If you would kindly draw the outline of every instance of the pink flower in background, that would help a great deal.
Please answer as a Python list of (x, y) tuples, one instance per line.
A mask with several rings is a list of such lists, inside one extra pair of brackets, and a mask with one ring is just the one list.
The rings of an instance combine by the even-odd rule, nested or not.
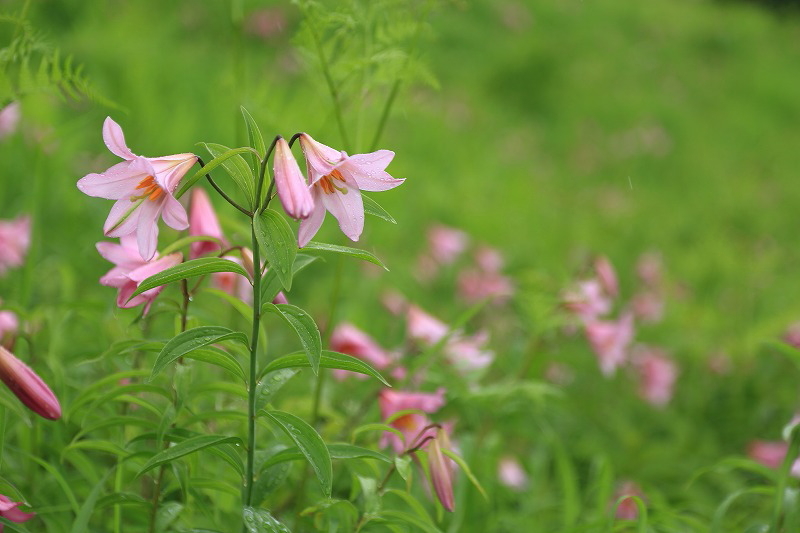
[[(776, 441), (756, 440), (749, 443), (747, 453), (750, 458), (770, 468), (775, 469), (780, 468), (788, 452), (789, 444), (783, 441)], [(793, 462), (790, 472), (792, 476), (800, 478), (800, 458)]]
[(354, 241), (358, 240), (363, 230), (364, 218), (364, 210), (360, 191), (383, 191), (399, 186), (404, 180), (394, 178), (384, 170), (394, 157), (394, 152), (387, 150), (380, 150), (367, 154), (360, 154), (349, 156), (344, 152), (340, 152), (316, 141), (304, 132), (299, 138), (306, 161), (308, 176), (308, 183), (311, 188), (314, 206), (310, 216), (301, 222), (298, 234), (299, 247), (305, 246), (313, 237), (321, 227), (327, 209), (338, 220), (340, 228), (347, 237)]
[(314, 201), (300, 169), (286, 140), (280, 136), (275, 145), (275, 150), (273, 158), (273, 167), (275, 184), (280, 201), (286, 213), (294, 219), (305, 219), (311, 214), (314, 207)]
[(48, 419), (55, 420), (61, 417), (61, 408), (57, 398), (37, 374), (5, 348), (0, 345), (0, 378), (6, 385), (20, 400), (24, 405), (37, 414)]
[(3, 108), (0, 112), (0, 140), (10, 135), (16, 131), (21, 117), (21, 107), (19, 101), (14, 101)]
[(600, 368), (604, 375), (609, 376), (613, 374), (618, 366), (626, 360), (628, 348), (633, 338), (633, 315), (626, 312), (618, 321), (604, 321), (598, 320), (587, 322), (585, 326), (586, 335), (593, 349), (599, 360)]
[(475, 253), (475, 260), (478, 267), (485, 272), (493, 272), (498, 273), (503, 269), (505, 262), (500, 252), (493, 248), (486, 246), (481, 246)]
[(190, 258), (193, 259), (214, 253), (222, 249), (222, 246), (227, 246), (219, 221), (207, 193), (202, 188), (196, 187), (192, 190), (189, 217), (189, 235), (193, 237), (202, 236), (207, 236), (219, 239), (222, 243), (214, 241), (198, 241), (190, 243)]
[(384, 307), (390, 312), (395, 315), (400, 315), (406, 313), (409, 305), (407, 300), (399, 291), (389, 290), (382, 294), (381, 301)]
[(467, 234), (460, 230), (442, 225), (436, 225), (429, 229), (427, 235), (430, 256), (441, 265), (448, 265), (453, 263), (466, 249), (469, 243), (469, 238)]
[(649, 252), (640, 256), (637, 262), (636, 267), (637, 274), (640, 280), (649, 288), (659, 288), (662, 284), (662, 271), (663, 269), (661, 256), (656, 252)]
[(0, 311), (0, 344), (3, 344), (4, 338), (13, 336), (17, 331), (19, 327), (19, 324), (17, 316), (13, 311), (5, 310)]
[(640, 380), (639, 389), (640, 396), (650, 403), (656, 406), (664, 406), (672, 399), (674, 385), (678, 374), (677, 367), (664, 351), (657, 348), (642, 346), (637, 346), (633, 358), (633, 364), (638, 371)]
[[(35, 515), (35, 513), (24, 512), (18, 509), (22, 502), (13, 502), (6, 496), (0, 493), (0, 517), (4, 518), (14, 523), (23, 523), (32, 519)], [(4, 530), (3, 525), (0, 523), (0, 533)]]
[(189, 225), (185, 209), (175, 198), (173, 194), (183, 176), (197, 162), (197, 156), (187, 153), (151, 158), (134, 155), (127, 147), (121, 127), (108, 116), (103, 125), (103, 138), (110, 151), (125, 160), (98, 174), (89, 174), (78, 181), (78, 188), (87, 195), (117, 201), (112, 208), (104, 226), (105, 236), (120, 237), (136, 233), (140, 257), (149, 261), (155, 256), (158, 236), (158, 219), (162, 218), (167, 225), (178, 230), (186, 229)]
[(428, 345), (433, 345), (446, 336), (449, 330), (448, 326), (434, 317), (428, 314), (418, 307), (410, 304), (407, 309), (407, 332), (409, 337), (416, 341), (424, 343)]
[(156, 256), (150, 261), (143, 260), (139, 252), (135, 236), (131, 234), (122, 237), (119, 244), (108, 242), (98, 242), (96, 247), (101, 256), (116, 265), (99, 280), (101, 284), (119, 289), (117, 300), (117, 306), (121, 308), (131, 308), (145, 303), (144, 314), (147, 313), (153, 301), (164, 287), (160, 286), (142, 293), (127, 301), (142, 281), (149, 277), (170, 267), (178, 265), (182, 260), (182, 254), (176, 253), (160, 258)]
[(800, 322), (795, 322), (789, 326), (782, 337), (785, 342), (790, 345), (796, 348), (800, 349)]
[(606, 294), (612, 299), (617, 297), (619, 293), (619, 287), (617, 278), (613, 267), (608, 258), (604, 256), (599, 256), (594, 263), (594, 267), (597, 278)]
[(566, 309), (575, 315), (582, 321), (586, 322), (596, 320), (597, 318), (606, 314), (611, 310), (612, 305), (612, 301), (605, 292), (600, 282), (594, 279), (578, 282), (576, 288), (566, 292), (563, 297), (563, 304)]
[[(393, 359), (371, 337), (350, 323), (342, 323), (335, 328), (331, 336), (330, 343), (331, 350), (350, 355), (363, 360), (378, 370), (382, 370), (392, 365)], [(341, 379), (350, 376), (360, 379), (367, 379), (365, 375), (342, 370), (334, 369), (334, 375)]]
[(0, 220), (0, 276), (4, 274), (10, 268), (18, 267), (22, 265), (26, 254), (30, 245), (31, 233), (31, 224), (30, 217), (26, 216), (22, 216), (11, 220)]
[[(249, 304), (252, 302), (252, 286), (250, 280), (243, 275), (232, 272), (219, 272), (211, 274), (212, 286), (221, 290)], [(239, 257), (231, 256), (223, 256), (223, 259), (229, 260), (242, 266), (242, 261)]]
[(454, 500), (453, 485), (454, 469), (453, 460), (443, 454), (443, 450), (449, 450), (450, 446), (449, 439), (446, 431), (442, 428), (437, 428), (435, 435), (428, 443), (428, 458), (430, 475), (435, 494), (444, 508), (451, 513), (454, 509)]
[(507, 456), (500, 459), (498, 466), (498, 479), (500, 483), (509, 488), (520, 491), (525, 489), (528, 485), (529, 481), (528, 476), (522, 466), (515, 457)]
[(447, 343), (444, 349), (444, 352), (449, 361), (462, 373), (468, 373), (482, 370), (490, 365), (494, 359), (494, 352), (485, 347), (489, 340), (489, 334), (485, 331), (481, 331), (471, 336), (459, 335), (453, 336)]
[(650, 289), (646, 289), (635, 294), (631, 302), (631, 307), (636, 318), (646, 323), (657, 323), (663, 318), (664, 306), (664, 301), (658, 293)]
[(269, 8), (256, 9), (249, 14), (245, 23), (245, 30), (250, 34), (265, 39), (277, 37), (284, 33), (287, 26), (287, 18), (283, 9), (275, 7)]
[(635, 497), (644, 500), (645, 496), (641, 489), (635, 482), (629, 481), (624, 481), (615, 492), (610, 503), (613, 505), (622, 498), (625, 498), (617, 504), (615, 516), (619, 520), (637, 520), (639, 513), (639, 509), (636, 503), (632, 498)]
[(507, 277), (495, 272), (488, 272), (477, 269), (469, 269), (461, 272), (458, 277), (458, 282), (459, 296), (467, 302), (474, 303), (487, 299), (496, 305), (504, 304), (513, 295), (514, 289), (511, 280)]
[[(385, 389), (379, 394), (379, 402), (382, 419), (386, 419), (396, 412), (409, 409), (415, 409), (428, 413), (433, 413), (439, 410), (445, 403), (444, 398), (445, 389), (441, 388), (435, 393), (415, 393)], [(381, 439), (381, 447), (391, 445), (397, 453), (401, 453), (420, 442), (427, 436), (433, 436), (435, 433), (434, 429), (430, 429), (421, 434), (422, 430), (431, 423), (427, 417), (419, 413), (408, 413), (397, 418), (391, 422), (391, 426), (401, 431), (405, 438), (405, 442), (393, 433), (385, 432)]]

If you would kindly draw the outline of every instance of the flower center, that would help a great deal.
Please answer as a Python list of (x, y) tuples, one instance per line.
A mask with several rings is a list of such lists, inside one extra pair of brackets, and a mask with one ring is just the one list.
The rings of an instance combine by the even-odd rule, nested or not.
[(136, 190), (143, 190), (142, 194), (135, 196), (131, 196), (130, 201), (134, 202), (138, 200), (147, 199), (155, 201), (163, 195), (164, 191), (158, 184), (153, 175), (148, 175), (137, 185)]
[(340, 185), (336, 185), (332, 179), (335, 179), (345, 183), (345, 179), (339, 171), (335, 169), (331, 173), (320, 178), (317, 182), (322, 189), (327, 194), (333, 194), (337, 190), (343, 194), (347, 194), (347, 188)]

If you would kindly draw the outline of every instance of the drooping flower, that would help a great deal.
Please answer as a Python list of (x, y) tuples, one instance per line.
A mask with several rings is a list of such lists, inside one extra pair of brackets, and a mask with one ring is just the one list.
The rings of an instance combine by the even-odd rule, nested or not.
[(307, 165), (308, 181), (313, 199), (314, 207), (309, 216), (301, 222), (298, 235), (299, 247), (305, 246), (318, 231), (328, 210), (338, 220), (340, 228), (347, 237), (354, 241), (358, 240), (363, 230), (364, 220), (364, 210), (360, 191), (383, 191), (399, 186), (405, 180), (394, 178), (384, 170), (394, 157), (394, 152), (387, 150), (379, 150), (375, 152), (350, 156), (318, 142), (304, 132), (299, 138)]
[(429, 345), (435, 344), (448, 334), (449, 328), (445, 323), (427, 313), (420, 308), (414, 305), (407, 306), (407, 332), (409, 337), (414, 340)]
[(677, 366), (661, 349), (640, 345), (635, 348), (632, 361), (639, 374), (639, 395), (653, 405), (661, 407), (667, 404), (672, 399), (674, 385), (678, 375)]
[[(207, 193), (201, 188), (195, 187), (192, 192), (189, 216), (189, 235), (193, 237), (204, 236), (213, 237), (220, 240), (225, 246), (225, 239), (218, 219)], [(197, 241), (190, 244), (190, 258), (193, 259), (213, 253), (221, 249), (222, 245), (216, 241)]]
[(9, 220), (0, 220), (0, 276), (2, 276), (8, 269), (21, 266), (30, 245), (31, 233), (31, 224), (30, 217), (24, 215), (15, 219)]
[(187, 153), (151, 158), (134, 155), (127, 146), (120, 126), (108, 116), (103, 125), (103, 138), (110, 151), (125, 160), (98, 174), (89, 174), (78, 181), (78, 188), (87, 195), (116, 201), (104, 225), (105, 236), (120, 237), (135, 233), (141, 258), (151, 260), (156, 254), (158, 231), (157, 219), (162, 218), (167, 225), (178, 230), (186, 229), (189, 225), (185, 210), (173, 195), (181, 179), (197, 160), (197, 156)]
[[(378, 370), (382, 370), (389, 367), (394, 363), (394, 359), (371, 337), (351, 323), (342, 323), (335, 328), (330, 338), (330, 348), (335, 351), (350, 355), (363, 360)], [(365, 375), (348, 371), (335, 369), (333, 374), (341, 379), (349, 376), (353, 376), (359, 379), (367, 379)]]
[(273, 162), (273, 169), (276, 189), (282, 206), (288, 215), (296, 219), (304, 219), (309, 217), (314, 207), (314, 201), (308, 186), (286, 140), (282, 136), (276, 141)]
[(617, 367), (626, 360), (629, 346), (633, 338), (634, 330), (632, 313), (626, 313), (616, 321), (607, 321), (595, 320), (586, 323), (585, 328), (586, 336), (599, 360), (600, 368), (605, 376), (613, 375)]
[(515, 457), (509, 456), (502, 457), (498, 464), (498, 478), (501, 484), (515, 490), (524, 490), (527, 486), (529, 481), (528, 476), (523, 467)]
[(6, 385), (20, 400), (24, 405), (37, 414), (48, 419), (55, 420), (61, 417), (61, 408), (57, 398), (50, 389), (36, 373), (5, 348), (0, 345), (0, 378)]
[[(416, 393), (383, 389), (379, 396), (379, 402), (382, 419), (386, 419), (396, 412), (409, 409), (415, 409), (428, 413), (433, 413), (439, 410), (445, 403), (444, 398), (445, 389), (441, 388), (435, 393)], [(397, 453), (401, 453), (412, 446), (421, 442), (427, 436), (434, 434), (434, 429), (423, 431), (430, 423), (429, 419), (421, 413), (407, 413), (393, 420), (390, 425), (402, 432), (405, 441), (393, 433), (385, 432), (381, 439), (381, 447), (391, 445)]]
[(153, 301), (165, 287), (161, 286), (146, 291), (129, 300), (130, 297), (142, 281), (151, 276), (166, 269), (181, 263), (183, 257), (181, 253), (174, 253), (164, 257), (155, 256), (151, 261), (143, 260), (139, 252), (135, 235), (131, 234), (122, 237), (119, 244), (108, 242), (98, 242), (96, 247), (101, 256), (116, 265), (99, 280), (101, 284), (119, 289), (117, 300), (117, 306), (121, 308), (129, 308), (145, 304), (144, 314), (147, 313)]
[(446, 510), (452, 512), (455, 506), (453, 488), (453, 482), (454, 468), (452, 459), (444, 455), (443, 450), (449, 450), (450, 446), (446, 430), (440, 427), (436, 431), (435, 435), (430, 441), (428, 445), (428, 457), (431, 482), (438, 499)]
[[(14, 502), (4, 495), (0, 493), (0, 517), (4, 518), (14, 523), (22, 523), (31, 520), (35, 515), (35, 513), (24, 512), (18, 509), (22, 502)], [(4, 530), (2, 523), (0, 524), (0, 533)]]

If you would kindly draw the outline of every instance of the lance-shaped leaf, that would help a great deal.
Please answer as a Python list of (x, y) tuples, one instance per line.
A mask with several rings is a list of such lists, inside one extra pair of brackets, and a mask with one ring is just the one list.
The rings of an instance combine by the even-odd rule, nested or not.
[[(249, 112), (242, 106), (240, 106), (241, 111), (244, 118), (248, 134), (250, 145), (259, 153), (261, 158), (265, 157), (266, 153), (266, 146), (259, 128), (256, 122)], [(253, 154), (251, 167), (255, 176), (258, 176), (259, 168), (261, 162), (259, 158)]]
[[(255, 178), (250, 167), (242, 156), (238, 153), (226, 158), (221, 164), (225, 170), (244, 193), (250, 205), (255, 206)], [(230, 148), (220, 144), (212, 143), (201, 143), (209, 152), (215, 158), (220, 157), (230, 151)], [(249, 149), (248, 152), (253, 153)]]
[(322, 346), (320, 333), (312, 317), (303, 310), (290, 304), (274, 304), (268, 303), (263, 306), (264, 311), (274, 313), (280, 317), (295, 330), (300, 340), (311, 367), (314, 374), (318, 374), (319, 370)]
[[(268, 270), (262, 279), (261, 286), (261, 302), (270, 302), (275, 299), (282, 287), (281, 281), (278, 278), (277, 274), (271, 270)], [(292, 279), (302, 270), (314, 262), (321, 258), (303, 254), (297, 254), (292, 268)]]
[(214, 158), (188, 179), (184, 179), (180, 187), (174, 197), (179, 198), (184, 194), (199, 180), (205, 175), (225, 163), (230, 159), (234, 157), (241, 157), (241, 153), (253, 153), (253, 149), (249, 147), (241, 147), (228, 150), (221, 153), (215, 154), (209, 149)]
[[(327, 445), (331, 459), (346, 459), (365, 458), (374, 459), (391, 464), (393, 460), (381, 453), (366, 448), (344, 443), (336, 443)], [(280, 451), (274, 454), (264, 461), (261, 467), (262, 471), (276, 465), (284, 462), (302, 459), (304, 456), (298, 447), (292, 447)]]
[(200, 435), (186, 439), (158, 453), (152, 457), (145, 464), (136, 475), (137, 477), (154, 468), (205, 448), (231, 443), (241, 445), (242, 441), (237, 437), (214, 435)]
[(348, 247), (311, 241), (302, 248), (304, 251), (315, 252), (328, 252), (340, 254), (364, 260), (377, 265), (388, 271), (389, 269), (385, 266), (381, 260), (371, 253), (364, 250)]
[(265, 209), (259, 216), (253, 219), (253, 225), (257, 240), (270, 266), (270, 270), (275, 272), (283, 287), (287, 290), (291, 289), (292, 282), (293, 266), (297, 252), (296, 238), (289, 224), (277, 211), (270, 209)]
[(273, 371), (259, 379), (256, 390), (256, 410), (260, 410), (266, 406), (277, 392), (293, 377), (300, 371), (292, 368), (286, 368), (279, 370)]
[(397, 224), (397, 221), (381, 206), (374, 200), (363, 194), (361, 195), (365, 213), (372, 215), (387, 221), (393, 224)]
[(243, 508), (243, 519), (246, 533), (291, 533), (291, 530), (271, 515), (267, 510), (247, 506)]
[(169, 364), (184, 355), (195, 349), (227, 340), (235, 340), (247, 346), (248, 342), (247, 336), (241, 332), (237, 332), (221, 326), (201, 326), (180, 333), (170, 340), (166, 344), (159, 354), (154, 365), (150, 378), (151, 380)]
[(249, 279), (249, 276), (243, 267), (232, 261), (220, 258), (207, 257), (187, 261), (175, 266), (164, 270), (142, 281), (137, 288), (131, 295), (129, 300), (147, 290), (176, 281), (186, 279), (218, 272), (231, 272), (239, 274)]
[(260, 411), (277, 424), (292, 440), (309, 462), (319, 481), (324, 495), (330, 498), (332, 489), (332, 463), (329, 451), (320, 435), (307, 423), (295, 415), (280, 411)]
[[(327, 350), (322, 350), (320, 358), (319, 367), (345, 370), (359, 373), (371, 376), (377, 379), (388, 387), (392, 386), (384, 379), (380, 373), (364, 361), (349, 355)], [(261, 371), (262, 375), (280, 369), (309, 367), (310, 363), (307, 357), (302, 353), (296, 353), (280, 357), (272, 361)]]

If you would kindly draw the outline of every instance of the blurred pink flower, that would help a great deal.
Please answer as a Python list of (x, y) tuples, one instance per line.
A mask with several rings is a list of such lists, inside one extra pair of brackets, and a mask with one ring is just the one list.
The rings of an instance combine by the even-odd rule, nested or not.
[(453, 263), (466, 249), (469, 243), (469, 238), (467, 234), (460, 230), (442, 225), (437, 225), (432, 227), (428, 230), (427, 235), (430, 256), (441, 265), (448, 265)]
[[(374, 339), (350, 323), (342, 323), (335, 328), (331, 336), (330, 348), (335, 351), (353, 356), (363, 360), (375, 368), (381, 370), (391, 367), (394, 362), (393, 357), (380, 347)], [(332, 372), (340, 379), (351, 376), (361, 379), (366, 379), (367, 375), (336, 369)], [(404, 368), (396, 368), (392, 375), (397, 379), (402, 379), (405, 374)]]
[(487, 246), (481, 246), (475, 253), (475, 261), (479, 268), (485, 272), (492, 272), (499, 273), (502, 269), (505, 263), (504, 259), (498, 250)]
[(448, 511), (452, 512), (454, 508), (453, 480), (454, 472), (453, 460), (443, 454), (443, 450), (450, 450), (450, 445), (446, 430), (440, 427), (436, 429), (435, 436), (428, 442), (428, 458), (431, 481), (438, 499), (444, 508)]
[(185, 210), (173, 195), (181, 179), (199, 158), (193, 154), (187, 153), (151, 158), (134, 155), (127, 147), (121, 127), (108, 116), (103, 125), (103, 138), (110, 151), (125, 160), (107, 169), (104, 173), (87, 175), (78, 181), (78, 188), (87, 195), (116, 201), (104, 225), (105, 236), (118, 237), (136, 233), (139, 252), (142, 258), (149, 261), (156, 255), (158, 228), (157, 221), (161, 217), (168, 226), (178, 230), (186, 229), (189, 225)]
[(611, 310), (612, 305), (612, 301), (605, 292), (600, 282), (594, 279), (590, 279), (578, 283), (575, 288), (566, 292), (563, 297), (563, 304), (566, 309), (575, 315), (582, 321), (586, 322), (596, 320), (597, 318), (606, 314)]
[(117, 299), (117, 306), (121, 308), (129, 308), (145, 304), (144, 314), (147, 313), (153, 301), (164, 287), (160, 286), (142, 293), (127, 301), (142, 281), (149, 277), (170, 267), (178, 265), (182, 260), (182, 253), (176, 253), (163, 257), (156, 256), (150, 261), (143, 260), (137, 247), (136, 238), (133, 234), (122, 236), (119, 244), (108, 242), (98, 242), (96, 247), (101, 256), (116, 265), (99, 280), (101, 284), (119, 289)]
[(598, 320), (587, 322), (585, 326), (586, 336), (599, 360), (600, 368), (603, 374), (607, 376), (613, 375), (617, 367), (625, 361), (627, 357), (628, 348), (633, 338), (634, 331), (632, 314), (626, 312), (618, 321), (602, 321)]
[(387, 150), (380, 150), (371, 153), (349, 156), (344, 152), (340, 152), (316, 141), (304, 132), (299, 138), (307, 165), (308, 183), (311, 188), (314, 206), (310, 216), (301, 222), (298, 235), (299, 247), (305, 246), (317, 232), (322, 224), (327, 209), (338, 220), (340, 228), (347, 237), (354, 241), (358, 240), (363, 230), (364, 220), (364, 210), (360, 191), (383, 191), (399, 186), (405, 180), (394, 178), (384, 171), (394, 156), (394, 152)]
[(498, 478), (500, 483), (511, 489), (518, 490), (524, 490), (527, 486), (529, 482), (528, 476), (522, 466), (515, 457), (507, 456), (500, 459), (498, 466)]
[(0, 345), (0, 378), (6, 385), (20, 400), (24, 405), (37, 414), (48, 419), (55, 420), (61, 417), (61, 408), (57, 398), (49, 388), (37, 374), (5, 348)]
[(625, 498), (617, 504), (615, 516), (619, 520), (636, 520), (639, 514), (639, 510), (637, 504), (632, 498), (637, 497), (644, 500), (645, 496), (637, 483), (630, 481), (624, 481), (615, 492), (610, 503), (613, 505), (621, 498)]
[(782, 338), (788, 344), (796, 348), (800, 349), (800, 322), (795, 322), (790, 325), (786, 330)]
[(458, 277), (458, 287), (460, 297), (466, 301), (471, 303), (475, 303), (485, 299), (489, 299), (493, 303), (497, 305), (507, 302), (509, 298), (513, 295), (514, 289), (511, 280), (507, 277), (495, 272), (488, 272), (477, 269), (469, 269), (461, 272)]
[(222, 241), (222, 245), (215, 241), (198, 241), (190, 243), (190, 258), (193, 259), (214, 253), (222, 249), (222, 246), (227, 246), (220, 224), (208, 195), (201, 187), (195, 187), (192, 191), (189, 216), (189, 235), (193, 237), (202, 236), (213, 237)]
[[(780, 468), (788, 452), (789, 444), (784, 441), (777, 441), (755, 440), (749, 444), (747, 453), (750, 458), (770, 468), (775, 469)], [(793, 477), (800, 478), (800, 459), (796, 459), (793, 463), (790, 472)]]
[(449, 327), (441, 321), (430, 315), (415, 305), (409, 305), (407, 308), (407, 332), (409, 337), (414, 340), (429, 345), (435, 344), (445, 337), (449, 330)]
[(14, 101), (0, 110), (0, 140), (10, 135), (16, 131), (21, 117), (21, 107), (19, 101)]
[(277, 37), (283, 34), (287, 26), (286, 14), (283, 9), (277, 7), (256, 9), (249, 14), (245, 23), (245, 30), (250, 34), (265, 39)]
[[(24, 512), (18, 509), (18, 507), (22, 502), (13, 502), (6, 496), (0, 493), (0, 517), (1, 517), (14, 523), (22, 523), (31, 520), (35, 515), (35, 513)], [(0, 523), (0, 533), (4, 530), (3, 525)]]
[(494, 359), (494, 352), (485, 348), (489, 338), (489, 334), (485, 331), (481, 331), (471, 336), (457, 335), (451, 337), (444, 348), (444, 352), (448, 360), (462, 373), (467, 373), (482, 370), (490, 365)]
[(663, 350), (657, 348), (640, 345), (634, 349), (632, 361), (639, 374), (639, 395), (654, 406), (664, 406), (672, 399), (674, 385), (678, 374), (677, 365), (669, 358)]
[(314, 201), (300, 169), (287, 142), (283, 137), (279, 137), (275, 145), (273, 164), (274, 178), (278, 196), (285, 211), (291, 218), (302, 219), (308, 218), (314, 208)]
[(13, 336), (19, 328), (19, 324), (17, 316), (13, 311), (5, 310), (0, 311), (0, 345), (8, 347), (4, 342), (5, 339)]
[[(420, 410), (426, 413), (433, 413), (439, 410), (445, 403), (444, 398), (445, 389), (441, 388), (435, 393), (415, 393), (385, 389), (379, 394), (379, 402), (381, 413), (381, 417), (385, 420), (393, 414), (401, 410), (414, 409)], [(393, 433), (385, 431), (381, 439), (381, 446), (385, 447), (391, 445), (398, 454), (418, 444), (427, 436), (433, 436), (435, 432), (433, 428), (422, 432), (425, 427), (431, 424), (427, 417), (419, 413), (408, 413), (397, 418), (391, 422), (391, 426), (401, 431), (404, 437), (405, 442)]]
[(0, 277), (10, 268), (22, 266), (26, 254), (30, 245), (31, 233), (31, 224), (30, 217), (24, 215), (15, 219), (9, 220), (0, 220)]
[(659, 294), (653, 290), (647, 289), (635, 294), (631, 302), (631, 307), (636, 318), (646, 323), (657, 323), (663, 318), (664, 304), (663, 300)]
[(617, 278), (613, 267), (609, 260), (606, 256), (600, 256), (595, 259), (594, 267), (597, 278), (606, 294), (612, 299), (617, 297), (619, 292), (619, 287)]
[(386, 290), (381, 297), (381, 301), (384, 307), (390, 312), (395, 315), (399, 315), (404, 314), (407, 310), (409, 305), (407, 300), (400, 292), (392, 290)]
[(662, 282), (662, 260), (660, 254), (656, 252), (649, 252), (640, 256), (637, 262), (636, 267), (637, 274), (640, 280), (649, 288), (657, 288), (661, 286)]

